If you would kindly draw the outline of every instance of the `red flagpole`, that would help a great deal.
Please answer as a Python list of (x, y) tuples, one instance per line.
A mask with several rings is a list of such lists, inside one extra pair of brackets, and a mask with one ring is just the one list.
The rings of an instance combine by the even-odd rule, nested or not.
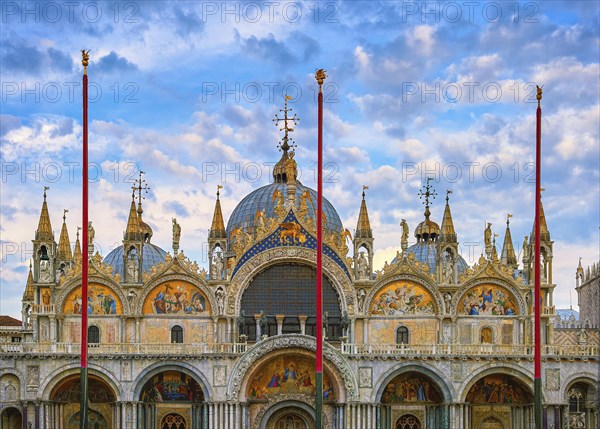
[(88, 78), (86, 70), (89, 60), (88, 52), (82, 51), (82, 65), (84, 66), (83, 83), (83, 117), (82, 122), (83, 126), (82, 185), (82, 227), (83, 231), (82, 238), (82, 294), (81, 317), (81, 378), (80, 429), (88, 429), (88, 412), (87, 408), (88, 388), (88, 370), (87, 366), (88, 350), (87, 332), (88, 320), (88, 248), (89, 244), (88, 231)]
[(323, 383), (323, 319), (322, 284), (322, 249), (323, 245), (322, 228), (322, 164), (323, 142), (322, 136), (323, 132), (322, 126), (323, 114), (323, 102), (322, 85), (326, 75), (324, 69), (319, 69), (316, 73), (315, 77), (319, 85), (318, 102), (318, 163), (317, 168), (318, 174), (317, 197), (317, 247), (316, 300), (316, 423), (315, 429), (322, 429)]
[(542, 429), (541, 372), (541, 301), (540, 266), (540, 220), (541, 198), (541, 116), (542, 114), (540, 102), (542, 98), (542, 90), (538, 85), (537, 90), (537, 95), (538, 105), (536, 115), (536, 179), (535, 202), (535, 243), (534, 250), (535, 304), (534, 339), (535, 343), (534, 352), (534, 402), (535, 428)]

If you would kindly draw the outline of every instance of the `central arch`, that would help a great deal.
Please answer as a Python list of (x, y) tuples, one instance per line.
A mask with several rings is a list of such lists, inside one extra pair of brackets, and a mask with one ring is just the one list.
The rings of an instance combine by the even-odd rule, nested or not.
[[(314, 302), (316, 279), (316, 269), (306, 264), (301, 263), (272, 264), (255, 276), (243, 293), (241, 301), (241, 310), (245, 315), (245, 327), (244, 332), (251, 341), (256, 340), (256, 328), (255, 315), (264, 312), (267, 319), (267, 332), (261, 332), (270, 336), (276, 335), (278, 331), (277, 315), (285, 316), (282, 325), (282, 333), (300, 333), (302, 329), (298, 316), (304, 316), (308, 318), (304, 323), (304, 331), (307, 335), (316, 336), (316, 316), (314, 306)], [(323, 309), (327, 314), (326, 329), (328, 338), (336, 340), (342, 335), (340, 325), (342, 314), (340, 307), (340, 298), (331, 281), (327, 275), (323, 275)]]
[(263, 416), (258, 429), (315, 429), (315, 410), (308, 404), (298, 401), (283, 401), (274, 405), (267, 410)]

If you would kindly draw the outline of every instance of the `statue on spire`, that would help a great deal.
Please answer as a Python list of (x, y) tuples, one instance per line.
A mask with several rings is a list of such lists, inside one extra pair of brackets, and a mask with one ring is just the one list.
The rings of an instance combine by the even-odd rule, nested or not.
[(485, 250), (488, 257), (489, 258), (491, 258), (492, 254), (492, 233), (491, 226), (492, 224), (488, 222), (486, 228), (484, 232), (484, 238)]
[(176, 218), (172, 218), (173, 229), (172, 232), (172, 245), (174, 254), (176, 255), (178, 254), (180, 238), (181, 231), (181, 227), (177, 222)]

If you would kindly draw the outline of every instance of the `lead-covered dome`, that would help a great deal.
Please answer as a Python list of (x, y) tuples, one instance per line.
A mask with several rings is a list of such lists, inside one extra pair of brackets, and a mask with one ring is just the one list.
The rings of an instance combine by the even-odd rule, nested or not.
[[(278, 189), (284, 197), (287, 195), (287, 183), (273, 183), (262, 187), (250, 193), (239, 203), (232, 213), (227, 224), (227, 236), (230, 237), (233, 230), (239, 228), (246, 232), (254, 231), (254, 221), (257, 211), (265, 210), (265, 214), (266, 218), (275, 217), (275, 206), (276, 202), (273, 199), (273, 195)], [(337, 212), (331, 203), (325, 198), (323, 198), (323, 211), (326, 221), (325, 229), (329, 232), (334, 232), (338, 235), (342, 227), (342, 223)], [(297, 202), (301, 202), (301, 197), (304, 192), (308, 191), (311, 197), (312, 203), (307, 204), (308, 210), (307, 215), (316, 221), (317, 201), (317, 191), (303, 185), (298, 180), (292, 185), (296, 187), (295, 197)]]
[[(149, 272), (152, 266), (156, 265), (165, 261), (165, 259), (167, 252), (155, 245), (149, 242), (143, 242), (142, 270), (144, 272)], [(104, 264), (112, 266), (112, 275), (119, 274), (123, 277), (124, 275), (124, 261), (123, 252), (124, 254), (123, 244), (110, 252), (103, 260)]]

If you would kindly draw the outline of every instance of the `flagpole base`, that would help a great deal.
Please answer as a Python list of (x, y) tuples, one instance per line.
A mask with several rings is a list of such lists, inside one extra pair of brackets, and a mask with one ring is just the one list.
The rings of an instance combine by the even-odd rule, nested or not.
[(81, 389), (80, 408), (80, 429), (88, 429), (88, 405), (87, 401), (88, 395), (88, 367), (82, 367), (80, 374)]
[(535, 425), (535, 429), (542, 429), (542, 386), (541, 379), (537, 378), (538, 379), (534, 379), (534, 407)]
[(323, 372), (316, 372), (316, 403), (315, 426), (316, 429), (322, 429), (323, 427), (322, 423), (323, 409)]

